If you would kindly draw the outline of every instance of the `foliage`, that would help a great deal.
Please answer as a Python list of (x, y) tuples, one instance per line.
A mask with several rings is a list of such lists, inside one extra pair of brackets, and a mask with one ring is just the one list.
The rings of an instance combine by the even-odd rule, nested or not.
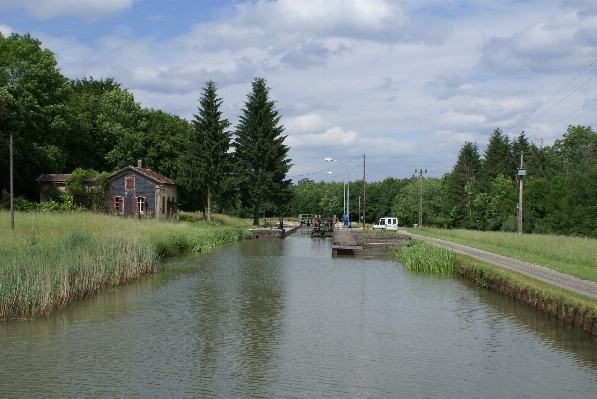
[(269, 89), (264, 78), (255, 78), (252, 83), (252, 92), (248, 94), (247, 100), (235, 132), (236, 138), (234, 145), (235, 171), (237, 176), (243, 204), (252, 207), (254, 225), (259, 225), (259, 212), (262, 206), (268, 202), (279, 205), (288, 203), (290, 192), (289, 188), (291, 181), (285, 177), (291, 165), (287, 155), (289, 149), (284, 143), (286, 136), (281, 136), (285, 128), (279, 124), (281, 117), (278, 110), (274, 108), (275, 102), (269, 98)]
[(106, 203), (106, 198), (109, 197), (109, 184), (107, 172), (99, 173), (91, 169), (85, 170), (78, 168), (72, 172), (66, 182), (66, 190), (72, 197), (72, 202), (88, 209), (98, 210), (105, 209)]
[[(31, 37), (29, 34), (22, 36), (15, 33), (6, 38), (0, 34), (0, 116), (0, 142), (5, 149), (4, 143), (8, 143), (9, 135), (14, 135), (14, 180), (15, 194), (24, 196), (30, 200), (36, 198), (38, 194), (36, 179), (44, 172), (63, 169), (66, 161), (64, 152), (60, 150), (64, 143), (67, 126), (67, 111), (65, 102), (70, 92), (69, 81), (60, 74), (54, 54), (48, 49), (42, 50), (40, 41)], [(9, 169), (9, 157), (1, 156), (0, 161), (0, 170), (5, 171)], [(0, 173), (0, 184), (1, 188), (8, 188), (8, 173)]]
[(420, 240), (409, 238), (407, 244), (402, 246), (395, 250), (389, 252), (400, 261), (409, 270), (413, 271), (430, 272), (440, 274), (451, 274), (455, 273), (456, 267), (456, 258), (454, 252), (448, 249), (436, 246)]
[(186, 153), (184, 173), (184, 181), (190, 190), (195, 190), (202, 193), (205, 201), (204, 208), (209, 222), (212, 218), (212, 199), (225, 191), (230, 193), (229, 186), (231, 167), (231, 158), (228, 152), (232, 133), (226, 130), (231, 124), (227, 119), (222, 119), (222, 112), (220, 108), (224, 100), (217, 97), (216, 84), (210, 79), (206, 84), (200, 98), (199, 114), (194, 115), (193, 124), (194, 128), (189, 147)]

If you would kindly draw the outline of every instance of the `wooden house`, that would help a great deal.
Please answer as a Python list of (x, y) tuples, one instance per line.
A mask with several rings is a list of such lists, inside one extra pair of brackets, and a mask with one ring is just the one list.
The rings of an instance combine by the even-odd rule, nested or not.
[(128, 166), (108, 176), (110, 183), (110, 189), (109, 208), (112, 213), (123, 216), (133, 216), (143, 218), (167, 218), (178, 217), (177, 190), (177, 185), (171, 180), (157, 173), (142, 167), (142, 163), (139, 159), (137, 166)]

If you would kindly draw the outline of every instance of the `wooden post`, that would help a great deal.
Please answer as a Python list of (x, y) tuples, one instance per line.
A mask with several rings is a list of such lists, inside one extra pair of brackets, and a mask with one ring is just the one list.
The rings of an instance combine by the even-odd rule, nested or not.
[(13, 173), (14, 165), (13, 156), (14, 158), (13, 145), (13, 136), (11, 132), (10, 137), (10, 151), (9, 149), (10, 155), (10, 191), (11, 225), (11, 230), (14, 230), (14, 178)]

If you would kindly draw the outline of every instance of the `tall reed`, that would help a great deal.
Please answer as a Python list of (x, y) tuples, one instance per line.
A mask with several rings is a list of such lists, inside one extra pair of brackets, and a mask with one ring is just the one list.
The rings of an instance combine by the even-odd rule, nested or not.
[(73, 299), (88, 296), (107, 286), (115, 286), (135, 280), (142, 275), (157, 272), (160, 257), (171, 256), (184, 252), (199, 252), (208, 250), (225, 242), (237, 241), (252, 236), (248, 230), (229, 227), (202, 227), (187, 223), (147, 220), (142, 221), (87, 213), (18, 213), (15, 218), (15, 231), (9, 230), (9, 216), (7, 212), (0, 212), (0, 320), (15, 318), (28, 318), (46, 314)]
[(406, 270), (429, 272), (440, 274), (454, 274), (456, 270), (456, 258), (454, 252), (445, 248), (438, 247), (420, 240), (409, 239), (407, 243), (399, 248), (389, 252), (394, 256), (408, 269)]

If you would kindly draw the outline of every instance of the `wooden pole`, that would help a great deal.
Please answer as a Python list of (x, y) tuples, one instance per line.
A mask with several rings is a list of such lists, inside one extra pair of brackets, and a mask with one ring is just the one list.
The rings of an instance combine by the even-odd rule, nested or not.
[(10, 137), (10, 177), (10, 196), (11, 218), (11, 230), (14, 230), (14, 186), (13, 182), (14, 180), (13, 171), (14, 167), (13, 154), (13, 136), (11, 132)]

